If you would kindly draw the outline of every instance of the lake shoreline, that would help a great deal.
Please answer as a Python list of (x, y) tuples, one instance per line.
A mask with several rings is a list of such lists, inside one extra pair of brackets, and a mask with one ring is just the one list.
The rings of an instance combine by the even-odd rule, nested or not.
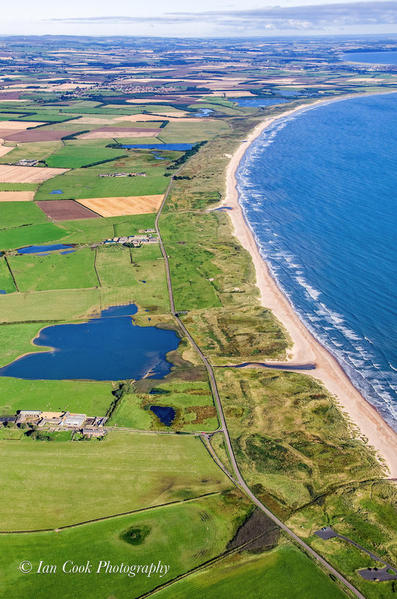
[(320, 381), (336, 399), (342, 411), (359, 430), (360, 435), (367, 440), (369, 445), (373, 446), (389, 470), (392, 479), (397, 477), (397, 435), (377, 411), (375, 407), (366, 400), (356, 388), (336, 359), (313, 335), (304, 324), (274, 278), (265, 259), (261, 255), (253, 233), (240, 204), (236, 178), (236, 172), (246, 151), (253, 142), (274, 122), (304, 111), (332, 102), (346, 100), (357, 97), (376, 94), (355, 94), (332, 98), (325, 98), (309, 104), (302, 104), (275, 116), (269, 116), (259, 123), (233, 154), (226, 171), (226, 192), (223, 204), (232, 208), (228, 213), (233, 225), (234, 233), (244, 248), (250, 253), (256, 273), (256, 283), (260, 292), (260, 301), (263, 306), (270, 309), (286, 330), (293, 344), (287, 359), (293, 368), (294, 363), (315, 363), (316, 367), (315, 371), (301, 371)]

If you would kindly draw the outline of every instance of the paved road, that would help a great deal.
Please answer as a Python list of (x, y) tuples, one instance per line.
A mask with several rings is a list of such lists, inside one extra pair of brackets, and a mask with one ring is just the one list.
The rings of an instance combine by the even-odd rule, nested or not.
[(195, 341), (187, 329), (176, 311), (168, 256), (163, 241), (159, 225), (159, 221), (165, 204), (168, 198), (173, 182), (173, 176), (171, 179), (156, 217), (155, 222), (155, 226), (159, 239), (161, 251), (164, 259), (171, 312), (178, 324), (181, 330), (188, 339), (200, 357), (207, 371), (214, 401), (218, 413), (218, 417), (221, 425), (219, 430), (223, 431), (230, 459), (234, 473), (234, 477), (240, 487), (258, 508), (262, 511), (274, 522), (297, 544), (308, 554), (318, 562), (356, 597), (359, 599), (366, 599), (364, 595), (357, 589), (340, 573), (320, 555), (298, 536), (263, 504), (252, 492), (246, 483), (242, 475), (238, 466), (228, 430), (213, 368), (209, 361)]

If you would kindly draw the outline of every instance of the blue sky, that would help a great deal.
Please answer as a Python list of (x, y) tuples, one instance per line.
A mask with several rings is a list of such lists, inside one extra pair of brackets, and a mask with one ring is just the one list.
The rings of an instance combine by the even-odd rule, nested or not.
[(135, 0), (68, 0), (64, 1), (48, 0), (20, 0), (16, 2), (3, 2), (0, 34), (54, 34), (77, 35), (138, 35), (161, 36), (234, 36), (332, 34), (397, 33), (397, 0), (344, 1), (322, 0), (203, 0), (148, 0), (144, 2)]

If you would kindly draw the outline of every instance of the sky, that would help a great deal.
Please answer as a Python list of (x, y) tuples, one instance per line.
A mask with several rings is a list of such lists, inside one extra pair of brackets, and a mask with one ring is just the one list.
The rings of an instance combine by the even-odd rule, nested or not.
[(359, 34), (397, 34), (397, 0), (347, 0), (198, 0), (147, 0), (143, 2), (136, 0), (75, 0), (60, 1), (47, 0), (18, 0), (18, 2), (3, 2), (0, 34), (5, 35), (110, 35), (189, 37), (219, 37), (236, 36), (240, 37), (261, 36)]

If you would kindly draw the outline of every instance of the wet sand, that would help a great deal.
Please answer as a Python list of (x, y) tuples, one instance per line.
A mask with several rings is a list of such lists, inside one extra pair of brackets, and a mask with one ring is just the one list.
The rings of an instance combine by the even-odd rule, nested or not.
[[(397, 478), (397, 434), (393, 431), (376, 410), (357, 390), (334, 357), (317, 341), (301, 321), (289, 301), (280, 289), (271, 274), (266, 261), (262, 258), (252, 232), (246, 221), (239, 203), (235, 173), (244, 154), (251, 143), (268, 127), (276, 120), (330, 101), (329, 99), (317, 101), (309, 105), (303, 105), (284, 112), (280, 115), (269, 117), (261, 122), (240, 145), (231, 158), (226, 173), (226, 196), (223, 204), (233, 208), (228, 213), (231, 219), (235, 234), (244, 248), (250, 252), (255, 268), (257, 285), (260, 291), (261, 302), (264, 307), (269, 308), (282, 324), (291, 338), (293, 345), (287, 358), (291, 364), (315, 363), (316, 369), (307, 373), (323, 383), (326, 388), (335, 396), (342, 410), (359, 429), (361, 435), (368, 440), (369, 445), (373, 446), (388, 467), (391, 478)], [(350, 96), (334, 100), (346, 99)]]

